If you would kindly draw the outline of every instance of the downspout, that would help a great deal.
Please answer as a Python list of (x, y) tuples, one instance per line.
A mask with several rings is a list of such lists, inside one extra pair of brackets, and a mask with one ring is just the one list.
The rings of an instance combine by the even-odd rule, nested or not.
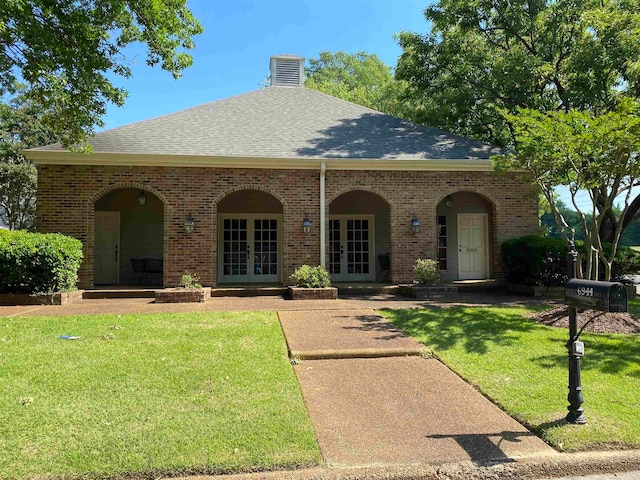
[(322, 161), (320, 171), (320, 258), (320, 265), (324, 268), (326, 268), (326, 251), (325, 228), (326, 223), (325, 220), (326, 213), (325, 208), (325, 185), (326, 163)]

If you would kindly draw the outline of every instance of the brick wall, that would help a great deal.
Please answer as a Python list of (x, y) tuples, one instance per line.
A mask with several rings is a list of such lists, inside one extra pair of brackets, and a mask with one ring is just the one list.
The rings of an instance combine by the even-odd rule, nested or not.
[[(83, 242), (85, 259), (79, 273), (80, 287), (87, 288), (93, 286), (93, 237), (95, 201), (107, 193), (120, 188), (140, 188), (158, 196), (164, 203), (164, 265), (163, 282), (165, 286), (176, 286), (185, 270), (198, 274), (204, 285), (215, 285), (217, 277), (217, 203), (229, 194), (243, 188), (260, 190), (271, 194), (281, 202), (283, 214), (282, 249), (284, 284), (296, 267), (305, 263), (320, 264), (319, 231), (319, 172), (311, 170), (274, 170), (155, 167), (79, 166), (40, 165), (38, 170), (37, 228), (43, 232), (60, 232), (77, 238)], [(537, 199), (529, 185), (515, 179), (514, 175), (489, 172), (440, 172), (326, 171), (326, 212), (330, 215), (330, 203), (342, 193), (360, 189), (378, 194), (389, 203), (392, 252), (392, 268), (391, 277), (394, 282), (410, 281), (412, 263), (417, 257), (435, 256), (435, 230), (436, 204), (447, 195), (461, 190), (475, 192), (485, 197), (494, 206), (491, 237), (494, 252), (498, 252), (498, 246), (504, 239), (538, 232)], [(409, 221), (414, 212), (424, 226), (419, 235), (413, 235)], [(189, 235), (184, 230), (184, 221), (190, 214), (195, 220), (195, 232)], [(314, 225), (309, 235), (302, 232), (302, 222), (306, 212)], [(500, 279), (499, 254), (493, 256), (493, 273)]]

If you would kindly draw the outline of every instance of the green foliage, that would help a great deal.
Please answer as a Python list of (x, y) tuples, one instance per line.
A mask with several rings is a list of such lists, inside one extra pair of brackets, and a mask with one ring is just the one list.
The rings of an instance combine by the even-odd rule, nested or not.
[(186, 0), (150, 0), (144, 1), (124, 0), (86, 1), (62, 0), (51, 2), (40, 0), (7, 0), (0, 7), (0, 95), (13, 91), (16, 80), (24, 81), (28, 87), (26, 94), (31, 101), (42, 108), (44, 113), (41, 120), (48, 129), (60, 133), (59, 138), (65, 146), (73, 146), (83, 142), (96, 125), (102, 125), (101, 119), (109, 102), (122, 106), (126, 97), (126, 92), (112, 83), (112, 77), (131, 77), (131, 60), (122, 53), (127, 45), (141, 43), (148, 47), (146, 62), (149, 66), (159, 65), (177, 79), (192, 62), (192, 57), (183, 51), (194, 48), (192, 37), (202, 32), (202, 27), (186, 6)]
[(417, 259), (413, 266), (413, 274), (416, 279), (416, 283), (423, 285), (426, 284), (436, 284), (441, 281), (437, 266), (437, 262), (432, 259)]
[(181, 288), (191, 288), (189, 289), (198, 288), (202, 288), (200, 281), (199, 275), (187, 272), (181, 276), (181, 280), (178, 287)]
[(36, 184), (37, 174), (35, 167), (20, 154), (21, 150), (55, 142), (55, 135), (42, 123), (41, 119), (46, 109), (36, 105), (26, 97), (24, 85), (15, 85), (15, 94), (0, 102), (0, 219), (6, 223), (11, 229), (30, 229), (34, 226)]
[(395, 75), (408, 83), (405, 98), (414, 105), (412, 120), (502, 146), (515, 146), (509, 120), (503, 116), (502, 111), (515, 113), (516, 109), (524, 107), (544, 111), (579, 109), (600, 112), (613, 109), (623, 95), (637, 98), (640, 94), (640, 43), (637, 38), (640, 27), (640, 12), (637, 2), (628, 0), (581, 0), (566, 2), (547, 0), (440, 0), (425, 9), (425, 17), (432, 27), (426, 36), (405, 31), (396, 37), (403, 50)]
[(79, 240), (60, 234), (42, 234), (19, 231), (0, 230), (0, 292), (7, 293), (49, 293), (74, 290), (78, 281), (77, 272), (83, 257), (82, 250), (82, 244)]
[(301, 267), (297, 268), (291, 276), (290, 275), (291, 280), (295, 286), (305, 288), (323, 288), (332, 286), (329, 274), (327, 270), (321, 266), (316, 266), (302, 265)]
[(503, 266), (503, 272), (508, 283), (528, 285), (557, 286), (564, 285), (567, 279), (567, 243), (562, 239), (531, 235), (504, 241), (501, 246), (501, 255)]
[(11, 229), (30, 229), (34, 226), (37, 173), (36, 168), (31, 162), (19, 163), (20, 164), (0, 162), (0, 219)]
[[(590, 196), (592, 208), (586, 212), (577, 209), (581, 222), (587, 251), (596, 253), (586, 257), (584, 277), (594, 279), (598, 277), (597, 265), (600, 261), (605, 269), (605, 279), (609, 278), (611, 265), (622, 233), (622, 220), (629, 210), (631, 189), (640, 179), (640, 163), (635, 159), (640, 148), (640, 105), (625, 99), (612, 111), (600, 115), (572, 110), (568, 112), (556, 111), (545, 114), (535, 110), (521, 109), (514, 115), (506, 115), (513, 126), (517, 143), (517, 153), (494, 156), (494, 167), (499, 170), (513, 169), (527, 172), (549, 203), (559, 230), (565, 240), (571, 237), (567, 221), (563, 216), (555, 195), (555, 188), (562, 185), (567, 186), (573, 198), (582, 190)], [(616, 218), (611, 254), (606, 256), (602, 245), (606, 239), (602, 236), (601, 227), (607, 217)], [(614, 210), (614, 202), (619, 197), (624, 198), (621, 210)]]
[(391, 69), (374, 54), (363, 52), (348, 54), (344, 52), (331, 52), (325, 51), (320, 53), (318, 59), (309, 59), (305, 74), (305, 87), (388, 114), (399, 116), (403, 117), (402, 106), (398, 99), (402, 87), (401, 82), (394, 79)]
[[(501, 246), (501, 254), (505, 278), (510, 283), (526, 285), (551, 286), (563, 286), (567, 280), (567, 245), (564, 239), (531, 235), (504, 241)], [(623, 281), (627, 275), (636, 275), (640, 270), (640, 255), (627, 247), (618, 247), (612, 266), (611, 281)], [(583, 262), (586, 257), (586, 247), (584, 241), (576, 241), (575, 246)], [(610, 256), (613, 247), (610, 243), (603, 243), (604, 254)], [(599, 280), (604, 280), (604, 269), (600, 269), (600, 275)]]

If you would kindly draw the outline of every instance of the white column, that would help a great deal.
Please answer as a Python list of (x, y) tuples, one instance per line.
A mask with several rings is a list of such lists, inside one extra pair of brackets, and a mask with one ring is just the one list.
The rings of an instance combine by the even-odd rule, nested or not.
[(323, 268), (326, 268), (326, 248), (325, 227), (326, 223), (325, 218), (326, 214), (325, 207), (325, 183), (326, 163), (322, 161), (320, 171), (320, 257), (321, 255), (320, 264)]

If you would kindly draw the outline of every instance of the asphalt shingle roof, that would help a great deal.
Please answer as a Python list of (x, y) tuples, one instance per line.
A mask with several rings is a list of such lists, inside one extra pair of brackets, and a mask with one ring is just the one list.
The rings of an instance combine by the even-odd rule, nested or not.
[[(272, 86), (160, 117), (100, 132), (89, 140), (95, 153), (110, 153), (164, 155), (198, 155), (222, 157), (307, 159), (320, 158), (407, 160), (432, 159), (486, 159), (501, 151), (495, 147), (432, 128), (421, 126), (302, 87)], [(64, 151), (59, 143), (32, 150), (41, 151)]]

